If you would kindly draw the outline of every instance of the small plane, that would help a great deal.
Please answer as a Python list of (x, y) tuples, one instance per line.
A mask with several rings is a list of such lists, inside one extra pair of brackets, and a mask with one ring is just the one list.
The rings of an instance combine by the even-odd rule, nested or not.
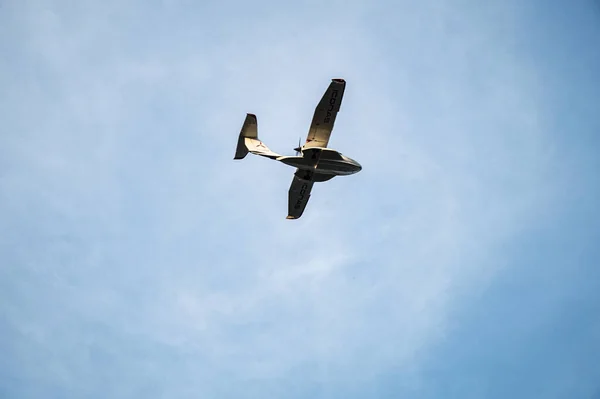
[(316, 108), (305, 144), (301, 147), (295, 148), (296, 156), (283, 156), (272, 151), (258, 138), (256, 115), (248, 113), (245, 120), (238, 139), (237, 147), (234, 159), (242, 159), (249, 153), (273, 159), (297, 168), (288, 194), (288, 214), (287, 219), (297, 219), (301, 217), (307, 204), (314, 182), (326, 182), (336, 176), (355, 174), (363, 168), (359, 163), (335, 150), (327, 147), (337, 114), (340, 108), (346, 84), (345, 79), (333, 79)]

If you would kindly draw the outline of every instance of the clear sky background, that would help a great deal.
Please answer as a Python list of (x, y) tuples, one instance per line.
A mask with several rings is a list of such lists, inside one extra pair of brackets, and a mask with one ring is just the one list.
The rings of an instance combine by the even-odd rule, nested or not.
[[(341, 1), (55, 1), (2, 0), (0, 8), (0, 398), (600, 398), (600, 3), (592, 1)], [(237, 137), (247, 111), (258, 114), (259, 135), (273, 150), (287, 155), (307, 133), (312, 114), (331, 78), (346, 78), (348, 85), (330, 145), (363, 164), (362, 173), (317, 184), (304, 216), (296, 221), (285, 220), (292, 168), (256, 156), (233, 162)]]

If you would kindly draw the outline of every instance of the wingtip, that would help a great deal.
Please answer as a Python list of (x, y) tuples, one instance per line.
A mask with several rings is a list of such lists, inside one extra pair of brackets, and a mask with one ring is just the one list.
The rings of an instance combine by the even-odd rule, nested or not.
[(333, 81), (333, 82), (345, 84), (347, 82), (344, 79), (340, 78), (335, 78), (331, 80)]
[(286, 219), (291, 220), (296, 219), (296, 217), (288, 215), (286, 218)]

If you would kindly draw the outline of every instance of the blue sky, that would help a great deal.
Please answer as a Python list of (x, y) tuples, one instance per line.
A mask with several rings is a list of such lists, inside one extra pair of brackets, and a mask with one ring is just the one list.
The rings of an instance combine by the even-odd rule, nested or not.
[[(270, 397), (307, 398), (600, 398), (600, 220), (598, 216), (600, 152), (600, 5), (592, 1), (424, 1), (418, 2), (300, 1), (291, 6), (281, 2), (189, 1), (1, 1), (0, 8), (0, 397), (15, 398), (247, 398)], [(306, 133), (316, 104), (332, 77), (343, 77), (349, 82), (330, 145), (363, 164), (363, 172), (317, 185), (303, 218), (296, 221), (285, 220), (292, 168), (254, 157), (233, 161), (237, 136), (246, 112), (257, 113), (260, 137), (274, 150), (288, 155)]]

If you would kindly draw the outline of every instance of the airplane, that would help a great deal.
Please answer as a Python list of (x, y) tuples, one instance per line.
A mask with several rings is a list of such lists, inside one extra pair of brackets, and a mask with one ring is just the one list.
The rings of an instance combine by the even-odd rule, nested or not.
[(301, 217), (305, 209), (315, 182), (325, 182), (336, 176), (349, 175), (357, 173), (362, 170), (362, 166), (356, 161), (344, 155), (337, 151), (327, 147), (337, 114), (340, 108), (346, 84), (345, 79), (333, 79), (316, 108), (305, 144), (301, 147), (295, 148), (296, 156), (283, 156), (272, 151), (258, 138), (257, 120), (256, 115), (248, 113), (240, 132), (234, 159), (241, 160), (249, 153), (273, 159), (297, 168), (288, 193), (288, 215), (285, 219), (297, 219)]

